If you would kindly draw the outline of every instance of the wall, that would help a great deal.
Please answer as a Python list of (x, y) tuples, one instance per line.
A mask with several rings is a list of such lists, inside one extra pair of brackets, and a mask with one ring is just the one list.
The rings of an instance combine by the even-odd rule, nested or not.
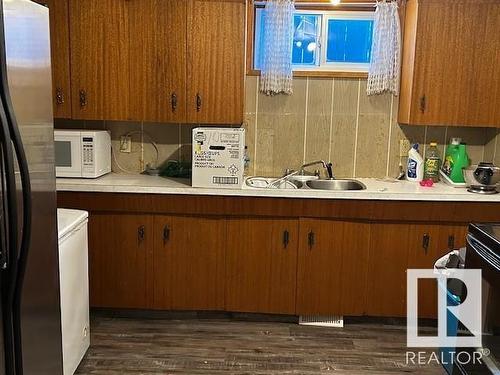
[[(405, 139), (422, 144), (424, 150), (431, 141), (437, 141), (443, 155), (445, 145), (451, 137), (461, 137), (468, 145), (468, 151), (473, 163), (481, 161), (493, 161), (500, 166), (500, 129), (405, 126), (397, 124), (397, 113), (398, 99), (389, 95), (370, 97), (365, 96), (366, 79), (298, 78), (294, 79), (294, 95), (269, 97), (258, 93), (258, 77), (248, 76), (246, 84), (245, 122), (248, 151), (251, 160), (249, 175), (281, 176), (286, 168), (297, 168), (305, 162), (321, 159), (332, 161), (336, 177), (396, 177), (399, 169), (399, 139)], [(156, 152), (150, 141), (154, 141), (158, 149), (158, 164), (170, 159), (191, 161), (191, 125), (100, 121), (72, 121), (58, 120), (55, 127), (67, 128), (110, 129), (114, 150), (113, 171), (120, 173), (125, 171), (137, 173), (143, 170), (146, 164), (156, 163)], [(131, 133), (133, 142), (131, 154), (118, 152), (120, 135)], [(402, 158), (402, 164), (406, 164), (406, 158)]]
[[(321, 159), (332, 161), (336, 177), (396, 177), (399, 169), (399, 139), (408, 139), (413, 143), (417, 142), (424, 145), (424, 150), (431, 141), (438, 142), (441, 153), (451, 137), (461, 137), (468, 145), (468, 151), (473, 163), (485, 160), (494, 161), (500, 165), (500, 129), (406, 126), (397, 124), (398, 99), (390, 95), (366, 97), (366, 79), (300, 78), (294, 79), (294, 94), (288, 97), (284, 96), (269, 97), (258, 93), (258, 77), (248, 77), (246, 88), (246, 119), (249, 138), (248, 144), (251, 151), (252, 165), (251, 174), (266, 175), (281, 175), (286, 167), (296, 168), (305, 162)], [(406, 162), (406, 158), (402, 158), (403, 166)]]

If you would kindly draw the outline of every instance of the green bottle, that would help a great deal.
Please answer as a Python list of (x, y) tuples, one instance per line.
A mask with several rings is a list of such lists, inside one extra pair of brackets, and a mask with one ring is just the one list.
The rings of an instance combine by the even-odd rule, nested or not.
[(461, 142), (461, 138), (452, 138), (451, 143), (447, 146), (445, 159), (443, 165), (442, 171), (447, 174), (454, 183), (464, 183), (465, 181), (463, 174), (463, 169), (468, 167), (470, 163), (466, 148), (466, 144)]
[(461, 143), (455, 153), (454, 158), (454, 163), (452, 172), (450, 177), (453, 182), (460, 183), (464, 183), (465, 181), (463, 173), (463, 169), (469, 167), (470, 161), (466, 149), (466, 144)]

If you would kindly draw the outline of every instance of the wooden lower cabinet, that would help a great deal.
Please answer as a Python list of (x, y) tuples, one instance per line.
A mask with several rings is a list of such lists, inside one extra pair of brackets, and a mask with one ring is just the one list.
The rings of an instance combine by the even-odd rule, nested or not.
[(217, 218), (166, 216), (154, 216), (154, 239), (152, 264), (153, 270), (153, 308), (158, 309), (193, 310), (224, 310), (224, 288), (225, 272), (224, 261), (226, 241), (226, 220)]
[[(454, 248), (465, 246), (467, 228), (465, 224), (344, 220), (285, 217), (255, 217), (145, 214), (138, 212), (101, 212), (90, 209), (89, 222), (89, 249), (90, 301), (92, 307), (180, 310), (214, 310), (305, 315), (325, 315), (406, 317), (406, 271), (410, 268), (432, 268), (436, 259)], [(419, 318), (435, 318), (437, 310), (437, 289), (435, 280), (420, 280), (419, 285)]]
[(91, 213), (89, 217), (89, 258), (90, 280), (90, 304), (94, 307), (127, 308), (143, 308), (147, 306), (147, 277), (148, 261), (150, 254), (152, 235), (151, 227), (152, 217), (148, 215), (105, 213)]
[(297, 315), (318, 314), (363, 315), (366, 297), (366, 279), (368, 264), (368, 252), (370, 236), (370, 224), (361, 223), (313, 219), (300, 219), (300, 232), (297, 279)]
[(236, 218), (227, 220), (226, 277), (226, 310), (231, 311), (262, 312), (288, 314), (295, 314), (297, 255), (299, 227), (298, 220)]
[(371, 224), (371, 230), (369, 252), (369, 263), (367, 279), (367, 293), (366, 314), (372, 316), (403, 316), (405, 311), (404, 306), (405, 301), (406, 271), (408, 258), (409, 236), (410, 226), (406, 224), (384, 224)]

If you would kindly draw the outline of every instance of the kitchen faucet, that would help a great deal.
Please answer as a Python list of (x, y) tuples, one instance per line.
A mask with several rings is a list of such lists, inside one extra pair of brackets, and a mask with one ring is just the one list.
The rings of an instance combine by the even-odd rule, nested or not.
[(299, 168), (299, 171), (301, 171), (305, 168), (308, 167), (321, 164), (326, 171), (329, 179), (331, 180), (335, 178), (333, 172), (332, 163), (327, 163), (323, 160), (319, 160), (317, 161), (316, 161), (304, 164)]
[(267, 187), (271, 188), (285, 180), (289, 178), (298, 174), (303, 174), (304, 170), (304, 168), (309, 167), (315, 165), (322, 165), (325, 169), (327, 173), (328, 177), (328, 180), (332, 180), (335, 179), (333, 172), (332, 165), (332, 163), (327, 163), (322, 160), (318, 160), (320, 161), (316, 161), (304, 164), (297, 170), (293, 171), (287, 171), (284, 176), (277, 179), (269, 183)]

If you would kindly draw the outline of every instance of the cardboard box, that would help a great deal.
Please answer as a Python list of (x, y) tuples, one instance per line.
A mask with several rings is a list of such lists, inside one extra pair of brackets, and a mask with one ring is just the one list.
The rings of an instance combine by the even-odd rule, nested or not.
[(245, 128), (240, 128), (197, 127), (193, 129), (192, 138), (192, 187), (242, 188), (244, 168), (245, 136)]

